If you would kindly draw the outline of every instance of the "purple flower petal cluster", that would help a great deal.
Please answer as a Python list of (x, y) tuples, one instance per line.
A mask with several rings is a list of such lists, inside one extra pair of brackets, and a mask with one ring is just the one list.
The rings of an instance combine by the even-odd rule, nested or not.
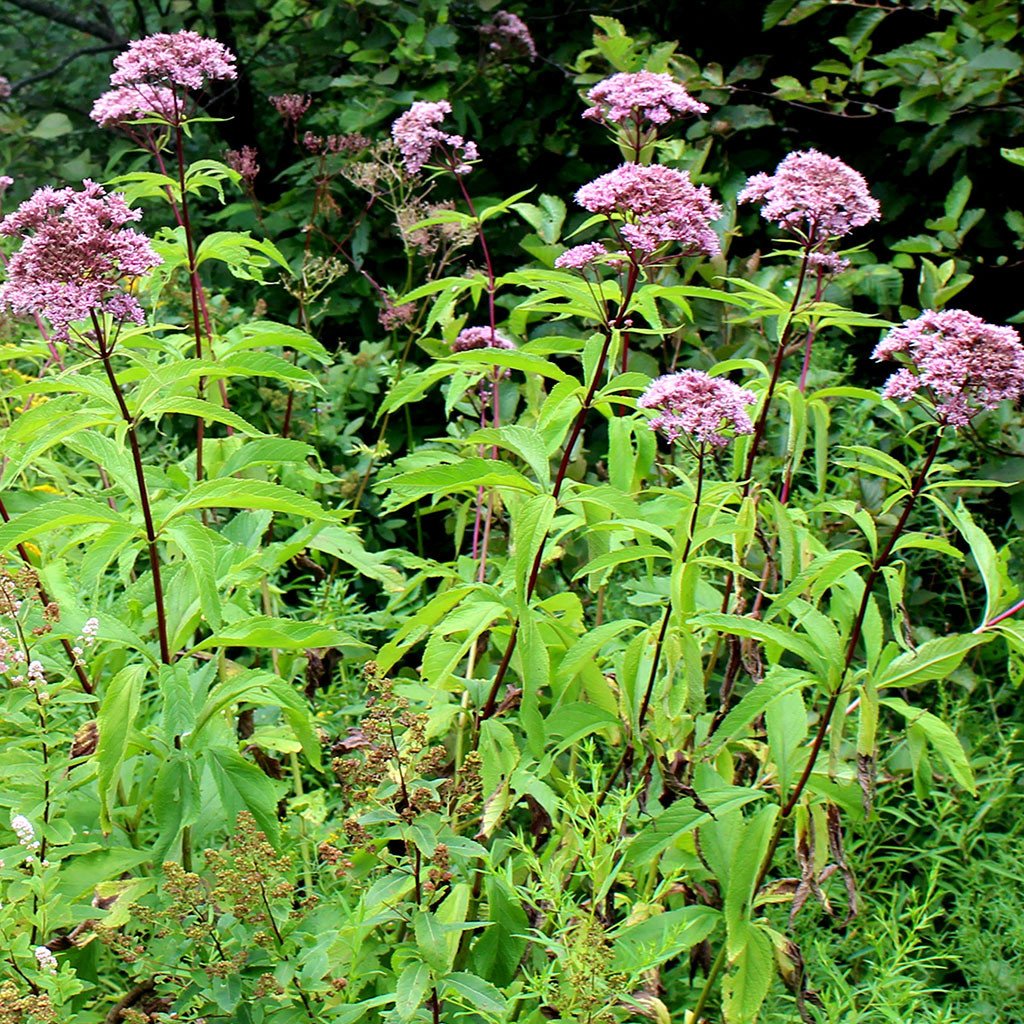
[(8, 188), (15, 182), (13, 178), (7, 175), (0, 175), (0, 196), (1, 198)]
[(940, 423), (958, 427), (966, 426), (979, 411), (995, 408), (1003, 400), (1018, 400), (1024, 393), (1024, 347), (1016, 330), (1010, 327), (992, 325), (965, 310), (928, 311), (892, 330), (876, 347), (872, 355), (878, 361), (908, 360), (911, 365), (899, 370), (889, 378), (883, 389), (883, 397), (908, 401), (923, 392), (935, 401), (936, 416)]
[(554, 267), (561, 269), (575, 269), (580, 270), (590, 265), (601, 256), (607, 255), (607, 248), (601, 243), (594, 242), (578, 245), (567, 249), (554, 260)]
[(297, 123), (308, 110), (312, 102), (310, 95), (290, 94), (269, 97), (269, 101), (286, 123)]
[(176, 100), (173, 90), (165, 86), (137, 83), (111, 89), (100, 96), (94, 103), (90, 118), (102, 127), (119, 127), (131, 122), (154, 116), (159, 117), (173, 125), (180, 122), (182, 111)]
[(489, 327), (469, 327), (461, 330), (451, 344), (451, 352), (459, 352), (487, 348), (496, 348), (508, 350), (515, 350), (516, 344), (500, 331), (494, 331)]
[(507, 11), (498, 11), (489, 25), (483, 26), (480, 30), (482, 37), (490, 39), (489, 49), (501, 57), (525, 56), (531, 62), (537, 58), (537, 49), (531, 33), (525, 23), (516, 15)]
[(147, 274), (162, 261), (145, 235), (124, 225), (141, 218), (141, 211), (130, 209), (121, 193), (107, 194), (102, 187), (86, 179), (82, 189), (42, 187), (0, 222), (0, 235), (21, 237), (23, 246), (9, 258), (7, 280), (0, 289), (0, 304), (9, 306), (15, 313), (39, 313), (52, 323), (55, 338), (66, 339), (70, 322), (87, 318), (95, 311), (105, 311), (121, 321), (145, 322), (142, 308), (126, 288), (134, 279)]
[(777, 167), (773, 175), (762, 173), (751, 176), (738, 196), (738, 203), (763, 202), (761, 216), (813, 243), (821, 243), (831, 238), (843, 237), (856, 228), (879, 218), (880, 208), (862, 175), (840, 160), (813, 150), (789, 154)]
[(257, 161), (258, 152), (253, 146), (243, 146), (241, 150), (227, 150), (224, 155), (227, 165), (240, 174), (244, 181), (251, 185), (259, 173), (260, 167)]
[(621, 214), (627, 222), (619, 229), (624, 240), (634, 248), (649, 254), (668, 242), (678, 242), (689, 254), (717, 255), (721, 251), (718, 237), (710, 225), (723, 212), (706, 186), (694, 186), (687, 173), (658, 165), (645, 166), (626, 163), (579, 188), (575, 200), (588, 211), (608, 215)]
[(666, 73), (640, 72), (633, 73), (618, 73), (594, 86), (587, 94), (587, 99), (594, 105), (586, 110), (582, 116), (599, 122), (621, 125), (631, 121), (640, 126), (645, 121), (655, 125), (662, 125), (685, 116), (707, 113), (708, 106), (692, 97), (683, 86)]
[(115, 71), (110, 78), (114, 86), (143, 82), (152, 82), (198, 90), (209, 80), (232, 79), (237, 77), (235, 55), (218, 41), (204, 37), (193, 31), (184, 30), (174, 33), (158, 33), (129, 43), (128, 49), (114, 60)]
[(451, 104), (444, 100), (434, 102), (419, 101), (413, 104), (410, 109), (396, 119), (392, 126), (392, 136), (400, 151), (407, 171), (413, 174), (418, 173), (428, 162), (436, 150), (440, 150), (444, 160), (456, 174), (468, 174), (471, 169), (471, 162), (478, 159), (478, 151), (475, 142), (465, 140), (461, 135), (445, 133), (438, 127), (451, 112)]
[(651, 429), (661, 431), (669, 441), (675, 441), (682, 435), (688, 435), (701, 444), (707, 443), (717, 447), (725, 446), (730, 438), (721, 431), (731, 428), (734, 435), (753, 433), (753, 424), (745, 408), (757, 401), (754, 393), (720, 377), (713, 377), (702, 371), (689, 369), (676, 373), (662, 376), (653, 381), (638, 401), (638, 407), (659, 412), (650, 422)]

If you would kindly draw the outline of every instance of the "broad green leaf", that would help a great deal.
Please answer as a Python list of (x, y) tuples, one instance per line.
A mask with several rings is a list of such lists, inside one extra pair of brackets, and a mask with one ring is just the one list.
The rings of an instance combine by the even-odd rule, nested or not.
[(112, 828), (111, 813), (111, 800), (119, 785), (121, 769), (140, 704), (141, 691), (147, 668), (141, 665), (130, 665), (113, 676), (105, 685), (97, 717), (98, 740), (95, 754), (97, 765), (97, 787), (100, 797), (100, 824), (105, 834), (109, 834)]
[(724, 1024), (754, 1024), (771, 986), (775, 973), (774, 951), (771, 941), (761, 928), (751, 922), (745, 922), (742, 931), (742, 945), (731, 960), (730, 969), (722, 984), (723, 1000), (722, 1006)]
[(430, 968), (423, 962), (414, 961), (407, 964), (399, 975), (395, 987), (395, 1011), (399, 1020), (406, 1021), (413, 1018), (426, 1001), (428, 991), (431, 986)]
[(277, 816), (277, 803), (280, 797), (280, 788), (260, 768), (248, 761), (232, 748), (215, 745), (204, 749), (204, 760), (211, 771), (230, 823), (242, 809), (248, 810), (276, 850), (279, 845), (279, 828)]

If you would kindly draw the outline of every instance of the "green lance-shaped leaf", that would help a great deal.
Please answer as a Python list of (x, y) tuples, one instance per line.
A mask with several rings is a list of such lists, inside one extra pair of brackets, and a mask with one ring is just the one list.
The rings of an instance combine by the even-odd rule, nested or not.
[(914, 727), (925, 736), (928, 742), (938, 754), (959, 784), (973, 794), (975, 790), (975, 782), (970, 763), (962, 745), (950, 726), (935, 715), (922, 709), (916, 709), (900, 698), (888, 697), (881, 700), (881, 704), (894, 710), (907, 720), (908, 728)]
[(95, 523), (126, 524), (125, 518), (105, 503), (83, 498), (65, 498), (46, 502), (37, 508), (13, 517), (10, 521), (0, 526), (0, 551), (12, 550), (16, 545), (43, 533), (49, 533), (67, 527)]
[(315, 623), (268, 616), (253, 616), (234, 622), (225, 624), (213, 635), (205, 639), (193, 649), (198, 650), (232, 646), (270, 648), (282, 650), (303, 650), (307, 648), (349, 645), (354, 642), (349, 635), (336, 629)]
[(429, 496), (435, 499), (455, 493), (466, 493), (475, 494), (478, 487), (507, 487), (536, 494), (537, 486), (529, 478), (503, 462), (477, 457), (470, 457), (456, 462), (437, 465), (400, 474), (389, 479), (388, 483), (391, 493), (387, 500), (388, 511), (395, 511), (410, 503)]
[(97, 718), (98, 740), (95, 754), (97, 765), (97, 786), (100, 798), (100, 824), (105, 834), (111, 831), (111, 800), (117, 788), (130, 737), (140, 705), (141, 690), (146, 674), (146, 665), (130, 665), (116, 674), (106, 683)]
[(730, 711), (702, 750), (707, 756), (712, 757), (727, 744), (740, 736), (749, 724), (781, 698), (788, 694), (796, 693), (806, 686), (813, 684), (816, 678), (801, 670), (772, 666), (761, 683), (754, 687)]
[(330, 354), (318, 341), (305, 331), (290, 325), (260, 320), (249, 322), (234, 328), (217, 342), (217, 352), (223, 360), (234, 353), (265, 347), (274, 347), (289, 349), (312, 358), (318, 362), (325, 365), (331, 362)]
[(956, 669), (971, 650), (991, 639), (989, 634), (968, 634), (934, 638), (920, 645), (916, 650), (904, 653), (892, 660), (874, 681), (878, 689), (915, 686), (928, 681), (945, 678)]
[(512, 513), (512, 557), (517, 600), (521, 610), (525, 607), (532, 568), (539, 553), (543, 548), (555, 514), (556, 502), (551, 495), (537, 494), (518, 506)]
[(186, 496), (166, 512), (158, 529), (162, 530), (177, 517), (187, 512), (203, 508), (261, 509), (289, 514), (311, 520), (329, 520), (337, 518), (314, 501), (290, 489), (278, 484), (257, 480), (231, 478), (205, 481), (193, 487)]
[(488, 1014), (504, 1018), (507, 1010), (507, 1001), (500, 991), (491, 983), (473, 974), (465, 972), (456, 972), (446, 976), (444, 980), (445, 993), (455, 999), (461, 999), (465, 1005), (481, 1014)]

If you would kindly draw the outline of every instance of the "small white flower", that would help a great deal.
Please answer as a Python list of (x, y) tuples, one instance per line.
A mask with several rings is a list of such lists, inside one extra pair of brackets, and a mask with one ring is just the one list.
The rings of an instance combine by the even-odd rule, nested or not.
[(23, 815), (18, 814), (11, 818), (11, 827), (17, 836), (20, 844), (27, 848), (31, 848), (31, 845), (35, 839), (35, 832), (32, 823)]
[(57, 961), (51, 950), (45, 946), (39, 946), (34, 949), (34, 954), (38, 965), (41, 970), (51, 974), (57, 973), (58, 967)]

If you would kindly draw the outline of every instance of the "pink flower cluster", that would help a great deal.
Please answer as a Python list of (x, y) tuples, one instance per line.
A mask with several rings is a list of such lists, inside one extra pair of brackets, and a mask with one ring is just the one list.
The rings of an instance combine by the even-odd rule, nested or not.
[(934, 401), (937, 421), (955, 427), (966, 426), (979, 411), (994, 408), (1004, 400), (1018, 400), (1024, 393), (1024, 348), (1016, 329), (993, 325), (966, 311), (952, 309), (943, 311), (928, 311), (892, 330), (875, 348), (872, 358), (882, 361), (907, 359), (911, 366), (900, 369), (889, 378), (883, 389), (883, 397), (908, 401), (923, 392)]
[(607, 248), (601, 243), (594, 242), (583, 244), (568, 248), (555, 259), (554, 266), (560, 269), (574, 269), (581, 270), (595, 262), (598, 258), (607, 254)]
[(789, 154), (777, 167), (773, 175), (762, 173), (751, 176), (738, 196), (738, 203), (763, 202), (761, 216), (813, 244), (820, 244), (830, 239), (844, 237), (855, 228), (880, 218), (880, 205), (871, 195), (864, 177), (842, 161), (813, 150)]
[(197, 90), (202, 89), (208, 80), (232, 79), (237, 77), (234, 54), (216, 40), (204, 37), (193, 31), (184, 30), (174, 33), (159, 33), (129, 43), (128, 49), (114, 60), (115, 71), (110, 78), (113, 85), (126, 85), (141, 82), (153, 82)]
[(515, 350), (516, 344), (500, 331), (492, 331), (490, 327), (469, 327), (461, 330), (451, 344), (451, 352), (459, 352), (487, 348), (496, 348), (510, 350)]
[(1, 198), (8, 188), (15, 182), (13, 178), (7, 175), (0, 175), (0, 196)]
[(124, 283), (147, 274), (162, 261), (145, 235), (124, 225), (141, 218), (141, 211), (130, 209), (120, 193), (107, 194), (102, 187), (86, 179), (82, 189), (42, 187), (0, 222), (0, 235), (17, 236), (24, 240), (21, 248), (9, 258), (7, 282), (0, 288), (0, 302), (18, 313), (39, 313), (51, 321), (56, 339), (67, 339), (69, 323), (87, 318), (95, 311), (104, 311), (121, 320), (144, 323), (144, 314), (136, 299), (124, 290)]
[(0, 76), (0, 100), (9, 98), (12, 93), (12, 88), (9, 79), (4, 76)]
[(651, 429), (661, 431), (669, 441), (675, 441), (682, 435), (688, 435), (701, 444), (707, 443), (717, 447), (725, 446), (729, 439), (722, 431), (730, 427), (735, 435), (753, 433), (753, 424), (746, 410), (756, 399), (754, 393), (723, 378), (713, 377), (702, 371), (689, 369), (681, 372), (662, 376), (653, 381), (637, 402), (639, 408), (656, 410), (658, 414), (650, 422)]
[(238, 172), (246, 183), (251, 185), (259, 173), (260, 167), (257, 161), (258, 152), (254, 147), (243, 146), (241, 150), (227, 150), (225, 154), (225, 160), (229, 167)]
[(635, 249), (650, 254), (665, 243), (678, 242), (688, 254), (716, 255), (721, 251), (718, 237), (710, 225), (721, 216), (721, 209), (706, 186), (694, 186), (687, 173), (658, 165), (645, 166), (626, 163), (579, 188), (575, 199), (584, 209), (609, 216), (620, 214), (627, 221), (619, 229), (622, 238)]
[(445, 133), (437, 127), (451, 111), (451, 104), (444, 100), (434, 102), (419, 101), (413, 104), (410, 109), (396, 119), (392, 126), (392, 136), (400, 151), (406, 168), (409, 173), (417, 174), (438, 150), (446, 165), (458, 175), (470, 173), (472, 162), (478, 159), (478, 151), (475, 142), (465, 140), (461, 135)]
[(297, 123), (308, 110), (312, 102), (311, 97), (307, 95), (293, 94), (285, 94), (270, 97), (269, 101), (281, 117), (288, 123)]
[(181, 121), (182, 110), (177, 101), (173, 90), (165, 86), (137, 83), (114, 88), (101, 95), (94, 103), (90, 118), (102, 127), (121, 127), (128, 123), (155, 116), (173, 125)]
[(661, 125), (686, 116), (707, 113), (708, 105), (694, 99), (683, 86), (674, 80), (669, 74), (641, 71), (634, 73), (618, 73), (594, 86), (587, 94), (587, 99), (594, 105), (584, 112), (583, 117), (601, 122), (621, 125), (631, 121), (639, 126), (645, 121), (655, 125)]
[(511, 12), (499, 11), (489, 25), (484, 26), (479, 30), (482, 36), (490, 39), (489, 49), (500, 57), (522, 55), (532, 62), (537, 58), (537, 49), (531, 33), (521, 18)]

